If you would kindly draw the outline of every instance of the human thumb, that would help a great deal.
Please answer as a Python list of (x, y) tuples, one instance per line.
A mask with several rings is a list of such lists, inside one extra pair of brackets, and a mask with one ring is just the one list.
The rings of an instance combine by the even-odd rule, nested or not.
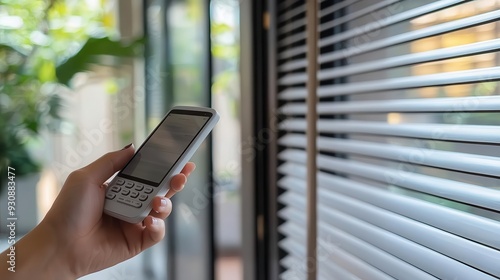
[(83, 168), (86, 174), (88, 174), (90, 180), (97, 184), (102, 184), (116, 172), (124, 167), (134, 154), (135, 149), (133, 144), (129, 144), (122, 149), (117, 151), (107, 153), (92, 163)]

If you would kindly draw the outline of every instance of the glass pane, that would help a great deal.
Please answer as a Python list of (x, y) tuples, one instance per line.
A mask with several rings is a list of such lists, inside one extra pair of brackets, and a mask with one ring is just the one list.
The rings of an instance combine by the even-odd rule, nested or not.
[[(166, 55), (166, 67), (161, 74), (165, 79), (165, 86), (163, 92), (166, 108), (178, 105), (210, 106), (209, 63), (209, 30), (208, 7), (206, 1), (198, 0), (177, 0), (169, 2), (166, 8), (166, 36), (163, 42), (162, 49)], [(212, 231), (213, 221), (212, 185), (210, 173), (212, 166), (210, 141), (206, 140), (191, 160), (196, 163), (197, 167), (190, 177), (184, 191), (176, 195), (173, 200), (174, 209), (168, 221), (168, 233), (170, 261), (169, 274), (171, 279), (212, 279), (213, 269), (212, 247), (213, 243)]]
[(212, 94), (213, 106), (221, 115), (221, 119), (214, 132), (214, 140), (213, 144), (214, 154), (214, 168), (213, 172), (216, 185), (214, 200), (215, 214), (216, 267), (216, 279), (221, 280), (229, 279), (234, 280), (242, 279), (241, 246), (241, 210), (240, 183), (241, 179), (240, 126), (239, 117), (240, 113), (239, 70), (239, 0), (212, 0), (211, 7), (211, 43), (213, 75)]

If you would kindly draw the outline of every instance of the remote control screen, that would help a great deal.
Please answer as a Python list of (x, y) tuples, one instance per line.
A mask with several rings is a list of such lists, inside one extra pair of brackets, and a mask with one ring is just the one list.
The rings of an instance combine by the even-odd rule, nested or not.
[(171, 112), (162, 122), (150, 136), (122, 171), (120, 176), (152, 185), (158, 185), (168, 173), (198, 134), (210, 119), (211, 113), (204, 112), (184, 111), (178, 111), (185, 113), (180, 113), (176, 110)]

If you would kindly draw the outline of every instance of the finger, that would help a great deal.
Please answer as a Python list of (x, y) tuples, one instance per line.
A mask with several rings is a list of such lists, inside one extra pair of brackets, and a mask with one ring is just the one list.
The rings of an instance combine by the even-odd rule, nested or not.
[(88, 179), (93, 181), (95, 183), (100, 185), (104, 182), (116, 172), (124, 167), (127, 162), (131, 159), (134, 154), (134, 148), (133, 144), (129, 144), (121, 150), (108, 153), (98, 159), (92, 163), (81, 169), (87, 174), (89, 174)]
[(172, 210), (172, 204), (170, 200), (170, 199), (163, 197), (156, 197), (153, 199), (152, 206), (152, 210), (150, 213), (150, 215), (163, 220), (167, 218), (170, 214)]
[(170, 183), (170, 187), (166, 195), (164, 195), (168, 198), (170, 198), (178, 192), (182, 190), (187, 181), (187, 177), (195, 170), (196, 166), (193, 162), (188, 162), (184, 167), (181, 172), (181, 173), (176, 175), (172, 178)]
[(183, 174), (187, 177), (194, 171), (196, 167), (195, 163), (191, 162), (188, 162), (184, 167), (181, 172)]
[(165, 234), (165, 224), (163, 219), (155, 218), (157, 217), (148, 216), (144, 221), (145, 228), (142, 233), (142, 251), (148, 248), (162, 240)]
[(168, 198), (170, 198), (178, 192), (182, 190), (187, 181), (187, 176), (181, 173), (182, 174), (178, 174), (173, 177), (170, 182), (170, 187), (166, 195), (164, 195)]

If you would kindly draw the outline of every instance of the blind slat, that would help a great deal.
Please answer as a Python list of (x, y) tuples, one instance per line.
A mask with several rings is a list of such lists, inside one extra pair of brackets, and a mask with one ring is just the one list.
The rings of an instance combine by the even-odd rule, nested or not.
[[(448, 59), (485, 53), (494, 52), (500, 50), (500, 38), (486, 41), (445, 48), (393, 57), (384, 58), (384, 59), (354, 64), (348, 66), (325, 69), (318, 72), (318, 79), (323, 80), (341, 77), (350, 75), (354, 75), (398, 67)], [(306, 77), (304, 73), (293, 73), (284, 76), (278, 80), (280, 85), (291, 85), (305, 82)], [(279, 68), (280, 71), (290, 71), (305, 67), (307, 64), (303, 58), (282, 64)], [(320, 58), (319, 62), (322, 62)]]
[(358, 27), (331, 37), (320, 40), (319, 45), (321, 47), (339, 42), (377, 30), (403, 21), (412, 19), (421, 16), (444, 9), (445, 8), (456, 5), (462, 2), (467, 2), (463, 0), (441, 0), (443, 1), (438, 1), (425, 5), (382, 19), (375, 22), (371, 22), (363, 26)]
[(305, 274), (300, 272), (299, 268), (303, 266), (303, 264), (300, 260), (300, 259), (292, 255), (288, 255), (283, 259), (280, 262), (284, 267), (288, 269), (288, 270), (281, 275), (281, 279), (286, 280), (301, 280), (305, 279)]
[[(396, 279), (436, 279), (436, 278), (405, 262), (370, 244), (329, 225), (324, 223), (319, 223), (319, 239), (326, 240), (359, 259), (363, 259), (365, 262)], [(301, 210), (296, 210), (294, 211), (287, 211), (288, 215), (283, 217), (287, 218), (291, 218), (296, 215), (301, 215)]]
[(500, 251), (495, 250), (424, 224), (418, 222), (379, 208), (339, 194), (334, 194), (324, 190), (320, 190), (319, 195), (320, 205), (324, 207), (325, 211), (330, 211), (331, 208), (396, 234), (447, 256), (453, 259), (471, 266), (495, 276), (500, 277)]
[(361, 1), (359, 0), (346, 0), (332, 5), (326, 8), (320, 10), (319, 13), (318, 12), (320, 18), (335, 12), (339, 10), (347, 7), (355, 3)]
[[(365, 279), (388, 279), (387, 276), (381, 278), (382, 273), (376, 274), (373, 268), (369, 269), (368, 265), (351, 256), (349, 257), (345, 251), (341, 251), (337, 247), (322, 240), (318, 240), (318, 254), (319, 270), (325, 269), (328, 273), (322, 272), (325, 277), (333, 275), (340, 277), (340, 279), (359, 279), (352, 271), (356, 272), (360, 271), (369, 271), (374, 273), (367, 274)], [(279, 227), (280, 232), (286, 235), (290, 233), (292, 238), (296, 241), (303, 244), (306, 239), (306, 234), (304, 228), (295, 223), (286, 222)], [(335, 264), (335, 262), (346, 264), (347, 267), (356, 268), (349, 271)], [(301, 263), (296, 264), (301, 266)], [(330, 260), (336, 260), (333, 262)]]
[(281, 23), (291, 19), (291, 18), (305, 12), (305, 6), (301, 5), (293, 9), (286, 12), (278, 17), (278, 23)]
[[(498, 20), (500, 16), (500, 11), (495, 11), (486, 13), (466, 18), (448, 22), (417, 30), (403, 33), (398, 35), (356, 46), (340, 51), (333, 52), (322, 55), (319, 58), (320, 63), (324, 63), (328, 61), (332, 61), (381, 49), (388, 47), (429, 37), (447, 33), (484, 24)], [(288, 52), (292, 53), (297, 52), (293, 49), (289, 49)]]
[[(341, 139), (337, 138), (319, 137), (317, 141), (318, 147), (320, 151), (339, 152), (349, 154), (354, 154), (409, 163), (419, 165), (424, 165), (452, 170), (491, 176), (496, 177), (500, 177), (500, 159), (496, 157), (478, 155), (455, 152), (442, 151), (431, 149), (398, 146), (389, 144), (372, 143), (363, 141)], [(279, 139), (278, 143), (285, 146), (290, 147), (305, 148), (306, 144), (306, 138), (302, 135), (292, 134), (288, 134)]]
[[(394, 278), (384, 273), (370, 265), (339, 248), (336, 248), (335, 252), (329, 256), (331, 258), (326, 258), (321, 262), (319, 268), (321, 272), (323, 266), (330, 267), (334, 264), (338, 264), (339, 267), (342, 267), (350, 273), (360, 279), (381, 280), (394, 280)], [(329, 275), (336, 275), (334, 271), (328, 271)], [(347, 278), (341, 278), (344, 279), (349, 279)]]
[[(393, 255), (412, 264), (426, 272), (440, 279), (485, 279), (492, 280), (496, 278), (485, 274), (468, 266), (453, 260), (433, 251), (402, 238), (390, 232), (374, 227), (369, 224), (337, 211), (319, 209), (319, 214), (324, 215), (330, 224), (334, 224), (339, 228), (369, 243), (374, 244), (385, 251), (389, 252)], [(419, 278), (400, 278), (403, 279), (421, 279)]]
[[(302, 31), (294, 35), (287, 37), (283, 39), (278, 42), (278, 47), (283, 47), (294, 43), (304, 39), (306, 38), (306, 31)], [(337, 4), (332, 5), (329, 9), (326, 9), (322, 10), (323, 14), (324, 15), (332, 13), (353, 4), (354, 3), (360, 1), (358, 0), (354, 0), (349, 1), (344, 1)], [(282, 18), (289, 18), (298, 14), (299, 14), (305, 10), (304, 6), (301, 6), (296, 9), (291, 11), (289, 15), (288, 13)], [(385, 0), (388, 1), (401, 1), (399, 0)], [(300, 8), (302, 9), (297, 9)]]
[[(346, 270), (342, 267), (338, 265), (334, 262), (328, 262), (324, 259), (319, 259), (318, 264), (318, 270), (320, 275), (321, 275), (327, 279), (331, 279), (332, 275), (334, 275), (339, 279), (360, 280), (362, 280), (360, 278), (352, 274)], [(374, 278), (369, 278), (372, 279)]]
[[(428, 34), (438, 30), (434, 28), (440, 25), (439, 31), (435, 35), (460, 29), (466, 26), (473, 26), (481, 23), (476, 21), (470, 22), (483, 14), (465, 19), (465, 21), (458, 20), (453, 22), (454, 24), (450, 26), (450, 22), (424, 29), (406, 33), (379, 41), (373, 42), (369, 42), (369, 44), (359, 45), (323, 56), (330, 60), (334, 60), (343, 58), (397, 44), (410, 40), (416, 40), (418, 34), (425, 37), (432, 36)], [(389, 25), (430, 13), (452, 6), (465, 1), (461, 0), (450, 0), (448, 1), (440, 1), (433, 3), (390, 17), (377, 22), (368, 24), (365, 26), (359, 27), (335, 36), (325, 38), (319, 41), (319, 46), (321, 47), (362, 35)], [(297, 47), (279, 53), (278, 56), (281, 59), (289, 58), (295, 55), (305, 52), (305, 48)], [(479, 21), (483, 23), (495, 20), (493, 19)], [(333, 58), (333, 54), (342, 56), (337, 58)], [(426, 33), (422, 33), (422, 30), (426, 30)], [(406, 35), (411, 33), (411, 37)], [(399, 42), (394, 44), (394, 41)], [(468, 25), (472, 23), (474, 25)]]
[(300, 0), (283, 0), (279, 2), (279, 10), (283, 10), (288, 8), (288, 7), (293, 5), (296, 4), (296, 3), (302, 1)]
[[(304, 279), (308, 276), (307, 257), (315, 243), (319, 279), (500, 279), (500, 190), (496, 186), (500, 179), (500, 159), (495, 152), (486, 153), (486, 148), (496, 149), (500, 142), (500, 127), (494, 119), (495, 114), (500, 114), (500, 99), (498, 95), (500, 39), (495, 37), (500, 27), (493, 23), (500, 20), (500, 4), (494, 1), (446, 0), (420, 2), (395, 0), (367, 1), (352, 0), (336, 1), (319, 1), (317, 61), (322, 67), (311, 70), (303, 57), (315, 52), (306, 46), (305, 21), (312, 22), (315, 17), (301, 18), (308, 2), (294, 2), (292, 9), (281, 5), (277, 13), (276, 39), (275, 73), (271, 73), (274, 80), (277, 121), (276, 162), (279, 246), (282, 250), (281, 279)], [(306, 178), (317, 178), (312, 190), (317, 189), (317, 220), (306, 215), (306, 196), (312, 184), (306, 184)], [(322, 82), (317, 89), (317, 105), (306, 107), (306, 86), (312, 77)], [(310, 119), (310, 110), (318, 114), (317, 131), (310, 130), (305, 118)], [(318, 147), (318, 153), (306, 154), (306, 135)], [(467, 113), (467, 123), (451, 123), (447, 116), (457, 117)], [(318, 233), (311, 234), (306, 226), (312, 221), (318, 224)], [(438, 91), (437, 98), (426, 98), (431, 92), (426, 86)], [(306, 168), (306, 162), (318, 164), (316, 170)], [(456, 97), (445, 97), (456, 88)], [(317, 237), (317, 241), (304, 245), (312, 237)]]
[[(322, 115), (345, 114), (384, 113), (396, 112), (409, 113), (427, 113), (444, 112), (448, 113), (461, 112), (500, 112), (500, 96), (472, 96), (470, 97), (443, 98), (407, 99), (384, 100), (376, 101), (360, 101), (338, 102), (322, 102), (318, 104), (317, 109), (318, 113)], [(292, 115), (294, 114), (305, 115), (307, 111), (304, 103), (289, 103), (282, 106), (279, 110), (280, 113)]]
[(363, 16), (374, 12), (380, 9), (400, 1), (402, 0), (385, 0), (383, 1), (382, 1), (372, 5), (350, 13), (340, 18), (336, 18), (331, 21), (327, 22), (324, 23), (320, 25), (319, 30), (321, 32), (339, 25), (353, 20)]
[[(500, 243), (498, 240), (498, 232), (500, 232), (500, 222), (485, 218), (469, 213), (457, 210), (441, 205), (402, 195), (379, 189), (369, 185), (351, 180), (324, 172), (318, 172), (319, 185), (320, 189), (325, 189), (352, 197), (378, 207), (410, 218), (479, 243), (500, 250)], [(279, 186), (286, 190), (291, 186), (293, 181), (299, 181), (294, 184), (300, 184), (306, 171), (304, 167), (296, 164), (287, 163), (280, 167), (280, 172), (286, 176)], [(299, 224), (304, 221), (298, 220), (294, 220)], [(288, 214), (288, 218), (293, 217)]]
[[(376, 122), (355, 121), (318, 120), (318, 131), (324, 133), (344, 133), (365, 134), (377, 136), (393, 136), (414, 138), (429, 139), (437, 141), (454, 141), (476, 143), (490, 143), (495, 144), (500, 143), (500, 127), (495, 126), (477, 125), (467, 125), (467, 130), (460, 129), (463, 125), (453, 124), (392, 124)], [(305, 120), (297, 119), (283, 121), (279, 124), (279, 128), (283, 130), (296, 131), (304, 132), (306, 128)]]
[(283, 35), (291, 32), (301, 27), (305, 26), (306, 20), (303, 18), (300, 19), (292, 22), (292, 23), (285, 25), (278, 29), (278, 33), (281, 35)]
[[(388, 167), (381, 167), (370, 164), (332, 157), (330, 156), (318, 155), (318, 165), (320, 168), (334, 172), (339, 172), (368, 179), (409, 189), (464, 203), (496, 211), (500, 211), (500, 191), (491, 189), (467, 183), (461, 182), (405, 171), (401, 169), (396, 169)], [(305, 161), (305, 152), (297, 150), (285, 150), (278, 155), (280, 159), (296, 162), (303, 164)], [(500, 246), (500, 240), (498, 240), (497, 247)]]
[[(320, 98), (372, 92), (376, 92), (396, 90), (436, 86), (441, 86), (461, 84), (477, 82), (500, 80), (500, 67), (496, 67), (449, 72), (434, 74), (387, 79), (383, 80), (360, 82), (354, 84), (350, 84), (327, 86), (320, 86), (317, 91)], [(292, 100), (303, 99), (307, 96), (305, 88), (299, 87), (295, 88), (288, 88), (279, 93), (279, 98), (283, 100)]]
[[(398, 235), (380, 228), (351, 216), (332, 208), (326, 209), (320, 205), (318, 211), (321, 217), (320, 220), (324, 221), (349, 234), (371, 244), (376, 244), (377, 247), (399, 258), (417, 266), (420, 269), (441, 279), (451, 279), (455, 278), (468, 279), (496, 279), (493, 277), (485, 274), (462, 263), (458, 262), (443, 255), (404, 238)], [(297, 204), (300, 207), (305, 205), (298, 195), (291, 193), (283, 194), (289, 199), (289, 203)], [(407, 277), (402, 279), (420, 279)]]

